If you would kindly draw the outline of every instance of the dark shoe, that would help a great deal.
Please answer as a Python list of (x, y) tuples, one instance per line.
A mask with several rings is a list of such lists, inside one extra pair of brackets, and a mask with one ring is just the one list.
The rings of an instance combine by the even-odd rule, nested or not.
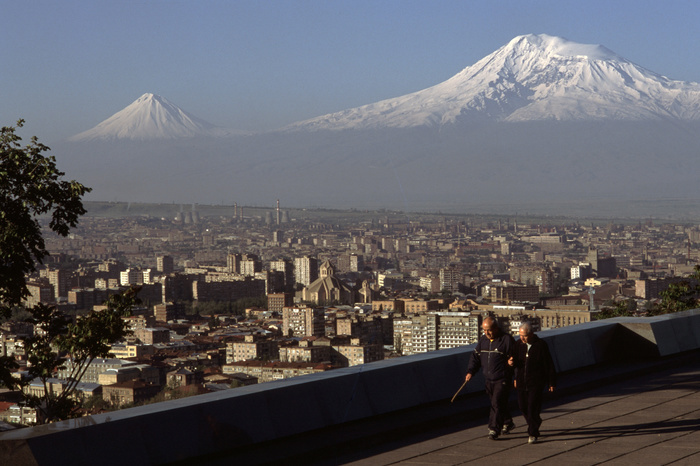
[(507, 423), (509, 424), (504, 425), (501, 431), (501, 435), (505, 435), (509, 433), (515, 428), (515, 424), (513, 422)]
[(497, 431), (493, 430), (489, 430), (488, 434), (488, 438), (491, 440), (495, 440), (498, 438), (498, 434)]
[(530, 436), (528, 439), (528, 444), (532, 444), (537, 443), (538, 439), (538, 438), (534, 436)]

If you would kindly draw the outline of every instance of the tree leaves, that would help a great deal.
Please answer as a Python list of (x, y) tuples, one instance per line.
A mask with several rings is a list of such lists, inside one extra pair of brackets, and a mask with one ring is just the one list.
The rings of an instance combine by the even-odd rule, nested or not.
[[(63, 180), (64, 173), (57, 169), (55, 158), (43, 155), (49, 148), (33, 137), (24, 148), (15, 130), (25, 123), (20, 119), (15, 127), (1, 127), (0, 132), (0, 315), (9, 316), (12, 308), (21, 304), (29, 294), (26, 278), (48, 254), (39, 222), (39, 216), (50, 215), (49, 229), (64, 237), (77, 225), (79, 217), (86, 213), (81, 198), (91, 190), (76, 181)], [(73, 323), (53, 307), (40, 304), (28, 310), (32, 316), (26, 320), (35, 325), (35, 335), (24, 341), (30, 379), (40, 379), (44, 386), (44, 395), (25, 394), (26, 402), (42, 411), (42, 422), (67, 418), (78, 404), (75, 397), (76, 388), (86, 369), (95, 357), (107, 357), (110, 344), (129, 334), (122, 317), (129, 314), (136, 299), (136, 291), (130, 290), (109, 301), (106, 309), (93, 312)], [(67, 353), (74, 369), (71, 378), (60, 393), (53, 393), (46, 383), (63, 365)], [(26, 381), (16, 381), (9, 375), (18, 365), (10, 358), (2, 357), (0, 361), (0, 380), (9, 386), (26, 385)]]
[(79, 217), (86, 212), (82, 204), (82, 198), (90, 189), (75, 181), (62, 180), (64, 173), (57, 169), (54, 157), (41, 155), (50, 149), (33, 137), (27, 146), (21, 147), (21, 139), (15, 132), (16, 128), (23, 126), (24, 120), (19, 120), (16, 127), (4, 127), (0, 131), (0, 313), (7, 316), (11, 307), (20, 304), (29, 294), (26, 284), (26, 275), (35, 271), (38, 264), (48, 255), (37, 216), (49, 214), (51, 218), (49, 225), (50, 229), (60, 235), (66, 236), (72, 227), (77, 225)]
[[(129, 316), (134, 305), (139, 303), (137, 296), (139, 289), (135, 287), (109, 298), (104, 309), (91, 311), (88, 315), (80, 317), (73, 323), (54, 307), (40, 304), (28, 310), (32, 316), (26, 320), (35, 325), (35, 336), (24, 341), (28, 359), (28, 370), (30, 380), (40, 379), (44, 385), (44, 395), (25, 395), (27, 405), (40, 409), (42, 422), (51, 422), (72, 416), (80, 405), (80, 398), (77, 394), (78, 385), (88, 367), (95, 358), (105, 358), (110, 356), (110, 345), (124, 338), (131, 333), (123, 317)], [(70, 369), (70, 374), (60, 393), (53, 393), (48, 387), (47, 381), (54, 376), (59, 369)]]
[(656, 315), (673, 313), (696, 308), (698, 307), (698, 298), (700, 295), (700, 265), (696, 265), (692, 274), (684, 280), (675, 283), (671, 283), (667, 289), (659, 294), (662, 299), (660, 303), (650, 310), (649, 315)]

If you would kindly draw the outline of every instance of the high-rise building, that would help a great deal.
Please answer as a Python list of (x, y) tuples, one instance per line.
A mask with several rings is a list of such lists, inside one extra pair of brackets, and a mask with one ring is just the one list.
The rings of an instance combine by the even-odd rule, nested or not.
[(295, 275), (296, 283), (300, 283), (305, 286), (309, 286), (314, 281), (318, 278), (319, 270), (318, 259), (307, 256), (294, 259)]
[(227, 254), (227, 268), (230, 273), (240, 273), (240, 268), (241, 254)]
[(423, 353), (436, 350), (438, 349), (437, 334), (437, 329), (438, 317), (434, 314), (423, 314), (417, 315), (412, 318), (411, 332), (412, 346), (413, 353)]
[(410, 249), (407, 238), (399, 238), (395, 240), (395, 250), (398, 252), (405, 253), (410, 252)]
[(292, 262), (288, 260), (284, 259), (270, 261), (269, 266), (270, 270), (274, 271), (283, 272), (284, 276), (284, 283), (285, 289), (291, 289), (294, 284), (294, 268)]
[(167, 255), (157, 256), (157, 271), (164, 274), (168, 274), (174, 272), (174, 262), (172, 256)]
[(239, 273), (242, 275), (249, 276), (253, 277), (257, 273), (262, 271), (262, 264), (257, 255), (253, 254), (245, 254), (241, 256)]
[(351, 272), (360, 272), (364, 270), (364, 258), (362, 255), (352, 254), (342, 254), (338, 256), (338, 271), (342, 273)]
[(197, 278), (190, 275), (187, 275), (175, 273), (165, 277), (162, 283), (162, 302), (192, 301), (193, 297), (193, 289), (192, 282)]
[(394, 239), (392, 238), (386, 238), (386, 237), (381, 240), (382, 245), (382, 249), (389, 253), (392, 253), (396, 251), (395, 244), (396, 244)]
[(441, 268), (439, 272), (440, 286), (440, 291), (445, 290), (452, 292), (456, 292), (460, 291), (460, 286), (462, 283), (463, 275), (461, 271), (454, 268)]
[(612, 257), (601, 257), (597, 248), (590, 246), (587, 257), (587, 262), (591, 264), (592, 272), (594, 276), (599, 277), (614, 278), (617, 274), (616, 260)]
[(69, 285), (68, 274), (65, 270), (59, 269), (48, 269), (47, 275), (49, 282), (54, 288), (54, 295), (56, 299), (63, 297), (67, 297), (68, 293)]
[(281, 314), (284, 307), (288, 307), (293, 305), (293, 297), (294, 297), (292, 293), (271, 293), (267, 295), (268, 303), (268, 311), (277, 313)]
[(32, 307), (40, 303), (55, 303), (55, 289), (53, 285), (46, 282), (46, 279), (42, 279), (38, 282), (27, 282), (27, 288), (30, 294), (25, 298), (24, 305), (28, 307)]

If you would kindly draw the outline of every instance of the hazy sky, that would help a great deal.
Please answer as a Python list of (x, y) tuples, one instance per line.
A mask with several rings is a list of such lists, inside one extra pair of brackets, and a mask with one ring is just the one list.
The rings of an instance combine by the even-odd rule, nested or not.
[(543, 33), (560, 36), (577, 42), (602, 44), (625, 58), (672, 79), (700, 82), (700, 2), (693, 0), (596, 0), (592, 1), (540, 0), (423, 0), (261, 0), (257, 1), (71, 0), (0, 0), (0, 125), (11, 125), (20, 117), (28, 120), (22, 136), (36, 135), (47, 145), (93, 127), (147, 92), (158, 93), (188, 112), (217, 125), (244, 130), (269, 130), (297, 121), (413, 92), (440, 83), (523, 33)]

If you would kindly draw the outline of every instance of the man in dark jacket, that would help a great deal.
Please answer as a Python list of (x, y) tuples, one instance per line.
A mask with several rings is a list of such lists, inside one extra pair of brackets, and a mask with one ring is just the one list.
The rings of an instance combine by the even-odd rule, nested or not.
[(500, 434), (508, 434), (514, 427), (508, 405), (508, 400), (513, 379), (513, 370), (508, 361), (514, 356), (515, 346), (515, 340), (510, 334), (501, 332), (496, 321), (493, 317), (487, 317), (483, 320), (482, 329), (484, 334), (478, 341), (470, 359), (465, 379), (467, 383), (481, 368), (485, 379), (485, 388), (491, 404), (488, 437), (493, 440), (497, 439)]
[(556, 387), (556, 372), (547, 343), (534, 334), (529, 323), (523, 323), (519, 329), (520, 339), (517, 343), (513, 364), (516, 369), (515, 387), (518, 394), (518, 404), (528, 424), (528, 443), (536, 443), (540, 435), (539, 428), (542, 422), (540, 415), (542, 406), (543, 392), (546, 387), (551, 393)]

